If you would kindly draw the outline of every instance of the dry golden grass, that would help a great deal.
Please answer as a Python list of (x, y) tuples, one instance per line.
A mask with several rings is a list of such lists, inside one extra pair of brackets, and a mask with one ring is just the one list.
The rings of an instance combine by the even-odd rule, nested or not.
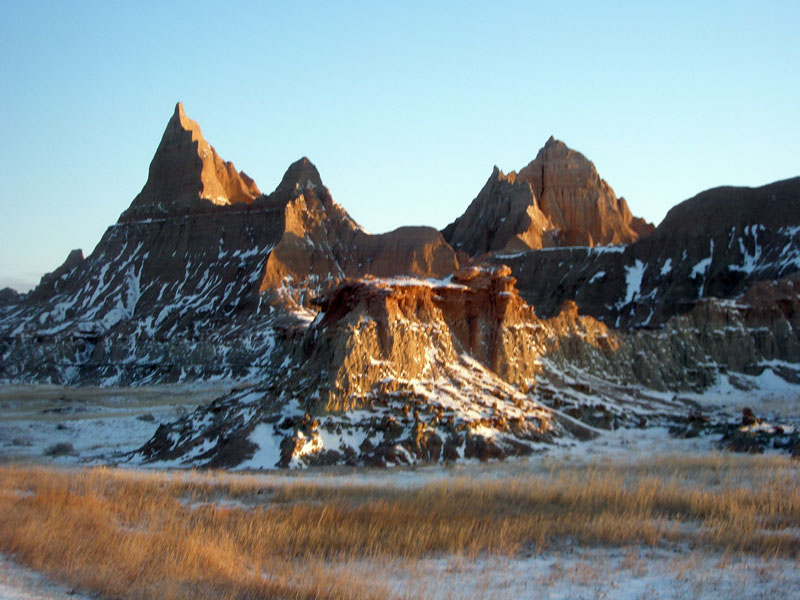
[(147, 473), (102, 468), (81, 470), (0, 467), (0, 551), (75, 587), (115, 598), (380, 598), (392, 595), (378, 583), (364, 581), (363, 568), (350, 570), (348, 564), (378, 564), (444, 555), (476, 556), (483, 553), (510, 556), (569, 543), (585, 546), (659, 546), (681, 543), (718, 552), (800, 559), (800, 465), (779, 457), (714, 456), (701, 458), (656, 458), (635, 465), (601, 464), (579, 467), (553, 462), (535, 473), (493, 480), (456, 478), (405, 489), (382, 485), (333, 485), (295, 478), (189, 473)]

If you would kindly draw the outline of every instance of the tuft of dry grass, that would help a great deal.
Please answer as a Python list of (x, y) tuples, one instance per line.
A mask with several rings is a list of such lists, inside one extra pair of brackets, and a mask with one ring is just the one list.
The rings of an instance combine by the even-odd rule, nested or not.
[(444, 555), (472, 557), (482, 554), (512, 556), (566, 545), (639, 547), (678, 544), (727, 553), (800, 559), (800, 493), (797, 462), (781, 457), (709, 457), (693, 458), (655, 458), (633, 465), (597, 464), (579, 467), (553, 462), (536, 472), (503, 479), (451, 479), (403, 489), (381, 484), (332, 486), (304, 479), (205, 473), (149, 473), (103, 468), (75, 470), (8, 466), (0, 469), (0, 551), (75, 587), (113, 598), (385, 598), (393, 591), (363, 577), (363, 563), (382, 564)]

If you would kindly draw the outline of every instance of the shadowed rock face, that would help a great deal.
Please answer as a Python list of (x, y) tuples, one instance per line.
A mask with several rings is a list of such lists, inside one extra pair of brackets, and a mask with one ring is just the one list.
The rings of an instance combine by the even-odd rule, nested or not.
[(366, 233), (331, 196), (315, 166), (305, 156), (291, 165), (272, 194), (262, 195), (251, 180), (220, 159), (179, 105), (166, 128), (142, 191), (87, 258), (77, 249), (29, 295), (0, 290), (0, 381), (114, 385), (245, 377), (251, 386), (160, 429), (139, 455), (148, 460), (175, 459), (206, 466), (238, 466), (273, 448), (272, 460), (254, 466), (325, 464), (393, 464), (524, 455), (559, 436), (592, 434), (574, 418), (594, 427), (612, 427), (686, 414), (685, 402), (647, 390), (704, 390), (727, 371), (732, 385), (767, 368), (788, 379), (798, 379), (800, 356), (800, 178), (757, 188), (717, 188), (676, 206), (655, 232), (633, 216), (584, 157), (551, 138), (534, 161), (518, 174), (495, 172), (465, 214), (444, 231), (461, 255), (432, 227), (403, 227), (377, 236)]
[(43, 276), (38, 286), (32, 291), (27, 300), (35, 302), (46, 299), (59, 292), (62, 284), (63, 277), (77, 267), (80, 266), (84, 259), (83, 251), (80, 249), (75, 249), (70, 252), (63, 264), (54, 271)]
[(543, 316), (553, 315), (566, 300), (575, 300), (582, 313), (594, 316), (617, 328), (661, 326), (670, 317), (688, 312), (704, 297), (732, 298), (741, 295), (755, 282), (782, 279), (800, 270), (800, 177), (757, 188), (722, 187), (706, 191), (674, 207), (653, 234), (624, 248), (569, 248), (513, 253), (497, 253), (490, 261), (509, 265), (518, 281), (521, 294)]
[(255, 202), (283, 207), (283, 234), (270, 253), (260, 291), (273, 295), (277, 289), (300, 304), (335, 287), (344, 278), (364, 275), (387, 276), (402, 274), (426, 277), (442, 277), (459, 267), (455, 253), (438, 231), (429, 227), (404, 227), (384, 234), (372, 235), (365, 232), (332, 197), (329, 190), (323, 185), (317, 169), (306, 157), (290, 166), (277, 189), (267, 198)]
[(477, 197), (462, 216), (443, 230), (443, 235), (455, 248), (474, 256), (493, 251), (535, 249), (562, 246), (585, 246), (629, 244), (653, 232), (653, 226), (632, 215), (624, 199), (617, 198), (610, 186), (600, 178), (593, 164), (580, 153), (570, 149), (562, 142), (551, 137), (532, 162), (517, 173), (504, 174), (496, 168)]
[(20, 298), (20, 294), (14, 289), (9, 287), (0, 289), (0, 306), (8, 305), (13, 304), (19, 302)]
[(261, 194), (253, 180), (243, 172), (237, 172), (232, 162), (223, 161), (212, 146), (204, 139), (198, 124), (185, 115), (182, 104), (178, 102), (172, 117), (168, 123), (150, 166), (148, 179), (144, 187), (121, 217), (121, 221), (201, 210), (209, 204), (217, 205), (248, 204)]
[[(715, 365), (726, 365), (743, 373), (757, 374), (777, 354), (800, 360), (800, 344), (792, 333), (800, 318), (796, 288), (799, 278), (755, 286), (737, 303), (706, 299), (689, 313), (669, 320), (664, 330), (617, 333), (593, 318), (579, 315), (576, 303), (567, 301), (555, 317), (541, 320), (519, 296), (508, 267), (473, 267), (460, 270), (443, 280), (407, 278), (346, 280), (317, 302), (321, 311), (293, 346), (277, 374), (251, 389), (218, 400), (173, 423), (161, 427), (136, 455), (146, 461), (181, 460), (186, 464), (213, 467), (278, 467), (336, 464), (381, 466), (474, 458), (485, 459), (528, 454), (559, 437), (587, 437), (595, 434), (574, 419), (602, 428), (664, 422), (693, 408), (690, 402), (651, 393), (635, 384), (661, 390), (702, 389), (716, 379)], [(782, 376), (797, 377), (788, 367)], [(258, 453), (262, 462), (249, 462)]]
[(343, 278), (368, 274), (442, 276), (458, 267), (455, 253), (434, 228), (403, 228), (383, 235), (369, 236), (332, 198), (314, 165), (305, 157), (290, 166), (273, 194), (260, 195), (254, 183), (220, 159), (179, 104), (169, 121), (152, 163), (147, 183), (117, 223), (109, 227), (93, 252), (85, 260), (81, 251), (74, 251), (60, 268), (44, 277), (38, 287), (25, 297), (8, 295), (0, 315), (0, 378), (75, 383), (132, 383), (243, 375), (254, 369), (266, 369), (277, 340), (298, 323), (294, 310), (307, 315), (308, 300), (336, 286)]

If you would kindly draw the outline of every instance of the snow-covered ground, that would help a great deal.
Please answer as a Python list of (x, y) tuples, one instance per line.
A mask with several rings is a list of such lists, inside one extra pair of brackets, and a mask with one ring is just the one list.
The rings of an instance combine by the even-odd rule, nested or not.
[(432, 600), (454, 598), (506, 600), (519, 599), (555, 599), (574, 600), (583, 599), (660, 600), (753, 598), (794, 599), (800, 586), (800, 570), (795, 560), (768, 560), (752, 557), (729, 558), (718, 554), (707, 554), (669, 549), (631, 547), (627, 548), (572, 549), (548, 552), (519, 559), (513, 558), (488, 557), (474, 560), (459, 557), (423, 560), (402, 565), (388, 565), (383, 572), (372, 565), (364, 565), (365, 573), (390, 583), (390, 587), (401, 594), (413, 590), (418, 591), (421, 597)]
[(173, 421), (199, 404), (206, 403), (227, 392), (234, 386), (229, 383), (218, 384), (183, 384), (152, 386), (144, 388), (74, 388), (46, 385), (0, 386), (0, 460), (29, 461), (52, 461), (58, 464), (113, 463), (119, 460), (120, 455), (139, 447), (151, 437), (160, 423)]
[(681, 394), (681, 397), (690, 398), (705, 406), (714, 407), (723, 407), (727, 411), (741, 414), (742, 408), (749, 407), (758, 413), (771, 417), (796, 418), (800, 416), (800, 385), (784, 380), (778, 373), (782, 368), (792, 372), (797, 368), (796, 364), (775, 360), (762, 362), (760, 366), (765, 368), (759, 376), (750, 376), (737, 373), (722, 374), (716, 384), (703, 393)]
[[(174, 421), (194, 408), (230, 391), (234, 383), (181, 384), (131, 388), (74, 388), (54, 386), (0, 386), (0, 461), (51, 462), (58, 464), (107, 464), (120, 462), (125, 454), (141, 446), (150, 439), (160, 424)], [(679, 454), (717, 451), (717, 436), (702, 436), (691, 439), (672, 438), (665, 427), (632, 428), (605, 432), (593, 441), (579, 442), (569, 439), (557, 440), (554, 445), (542, 444), (541, 451), (528, 458), (506, 460), (503, 467), (496, 463), (482, 465), (475, 459), (453, 467), (421, 467), (398, 470), (412, 479), (426, 479), (421, 473), (451, 474), (466, 469), (501, 477), (504, 471), (533, 469), (544, 457), (577, 461), (607, 456), (622, 460), (632, 460), (655, 453)], [(785, 381), (774, 372), (784, 365), (776, 363), (769, 365), (760, 376), (722, 375), (716, 385), (702, 393), (681, 393), (680, 398), (695, 402), (711, 415), (736, 421), (744, 407), (749, 407), (767, 422), (792, 427), (800, 427), (800, 386)], [(275, 464), (279, 451), (273, 440), (261, 435), (259, 452), (242, 467), (254, 469), (268, 468)], [(646, 390), (647, 397), (667, 403), (675, 398), (674, 394)], [(312, 470), (309, 476), (316, 477), (320, 471)]]
[(0, 600), (88, 600), (88, 596), (82, 595), (68, 588), (55, 584), (42, 575), (24, 567), (7, 557), (0, 555)]
[[(458, 597), (503, 599), (532, 598), (576, 599), (581, 598), (657, 599), (716, 598), (797, 598), (800, 576), (797, 561), (740, 555), (728, 556), (681, 547), (580, 548), (565, 545), (542, 552), (513, 557), (483, 556), (476, 558), (447, 556), (374, 564), (346, 564), (343, 569), (363, 569), (365, 577), (382, 582), (397, 594), (430, 599)], [(66, 465), (116, 462), (121, 452), (130, 451), (148, 440), (160, 423), (174, 420), (177, 415), (226, 392), (227, 387), (163, 386), (146, 390), (111, 390), (21, 386), (0, 389), (0, 461), (43, 461)], [(390, 469), (315, 468), (290, 472), (261, 472), (254, 475), (271, 484), (287, 484), (304, 479), (319, 485), (365, 484), (409, 488), (452, 478), (498, 480), (544, 472), (560, 464), (575, 467), (600, 463), (624, 467), (656, 455), (697, 457), (718, 452), (716, 436), (701, 436), (689, 439), (672, 438), (665, 426), (640, 429), (617, 429), (588, 442), (563, 441), (533, 456), (483, 464), (473, 458), (454, 465), (415, 466)], [(703, 394), (684, 394), (713, 412), (723, 410), (734, 418), (747, 405), (759, 414), (795, 423), (800, 419), (800, 389), (767, 370), (759, 377), (739, 378), (735, 387), (727, 377)], [(15, 600), (84, 598), (19, 565), (10, 557), (0, 556), (0, 600)], [(223, 481), (231, 474), (183, 471), (175, 476)], [(72, 444), (73, 452), (53, 457), (46, 453), (57, 444)], [(274, 454), (277, 449), (266, 444), (260, 452)], [(741, 390), (743, 380), (753, 389)], [(247, 504), (235, 505), (246, 510)]]

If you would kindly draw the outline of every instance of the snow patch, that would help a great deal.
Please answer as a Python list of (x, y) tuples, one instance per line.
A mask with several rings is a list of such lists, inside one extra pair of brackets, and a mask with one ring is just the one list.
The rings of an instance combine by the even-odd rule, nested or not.
[(601, 279), (606, 275), (605, 271), (600, 271), (596, 273), (595, 273), (588, 282), (590, 285), (597, 281)]
[(236, 469), (271, 469), (275, 468), (280, 460), (280, 437), (274, 434), (273, 427), (271, 424), (261, 423), (254, 428), (249, 437), (250, 441), (259, 447), (252, 458), (239, 465)]
[(701, 277), (702, 279), (700, 289), (698, 293), (698, 297), (703, 297), (708, 269), (709, 269), (713, 259), (714, 243), (714, 239), (709, 239), (710, 244), (709, 255), (707, 258), (701, 260), (693, 267), (690, 278), (694, 279)]
[(618, 303), (616, 307), (620, 308), (632, 302), (641, 292), (641, 286), (644, 274), (647, 268), (647, 264), (636, 258), (634, 265), (625, 267), (626, 273), (626, 283), (627, 287), (625, 300)]

